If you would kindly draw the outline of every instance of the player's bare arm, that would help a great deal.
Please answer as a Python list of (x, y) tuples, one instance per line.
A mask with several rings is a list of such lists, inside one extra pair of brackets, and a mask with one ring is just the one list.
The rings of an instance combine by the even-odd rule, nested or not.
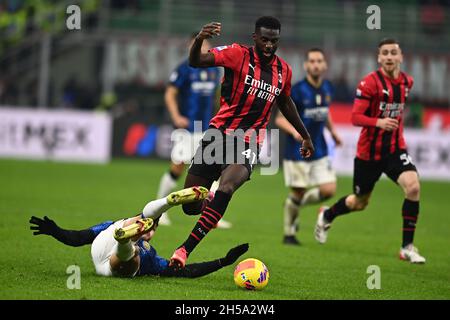
[(335, 129), (334, 124), (332, 120), (331, 114), (329, 112), (326, 124), (326, 126), (330, 133), (336, 145), (336, 146), (340, 146), (343, 144), (342, 140), (339, 135)]
[(221, 23), (217, 22), (212, 22), (203, 26), (199, 33), (196, 37), (194, 42), (190, 50), (189, 58), (189, 62), (190, 66), (195, 67), (210, 67), (214, 66), (215, 60), (214, 56), (211, 52), (203, 53), (201, 52), (202, 44), (205, 39), (209, 39), (215, 36), (220, 35), (221, 29)]
[(304, 140), (301, 136), (288, 120), (285, 118), (281, 112), (278, 112), (275, 121), (276, 126), (278, 127), (286, 133), (290, 135), (297, 141), (301, 142)]
[(290, 96), (281, 95), (277, 98), (277, 102), (279, 109), (284, 116), (300, 135), (303, 139), (302, 144), (300, 151), (303, 157), (308, 158), (314, 153), (314, 147), (310, 136), (301, 119), (299, 115), (296, 107)]
[(189, 119), (185, 117), (180, 114), (178, 105), (177, 98), (179, 91), (177, 87), (172, 85), (168, 85), (165, 92), (164, 98), (167, 109), (168, 110), (173, 123), (176, 128), (187, 128), (189, 125)]

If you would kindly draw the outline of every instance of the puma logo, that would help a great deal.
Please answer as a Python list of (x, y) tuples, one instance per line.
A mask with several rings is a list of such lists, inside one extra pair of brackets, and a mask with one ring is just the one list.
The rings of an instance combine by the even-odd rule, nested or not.
[(249, 62), (249, 67), (252, 68), (253, 72), (255, 72), (255, 66), (254, 66), (250, 63)]
[(389, 91), (385, 89), (382, 90), (382, 91), (385, 95), (389, 96)]

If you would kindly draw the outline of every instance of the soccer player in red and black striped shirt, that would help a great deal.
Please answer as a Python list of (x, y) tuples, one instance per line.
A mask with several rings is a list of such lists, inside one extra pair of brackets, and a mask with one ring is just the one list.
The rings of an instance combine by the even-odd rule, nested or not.
[(425, 263), (425, 258), (419, 255), (417, 248), (413, 244), (414, 232), (419, 210), (420, 187), (417, 170), (408, 154), (403, 132), (403, 113), (406, 101), (413, 84), (413, 78), (399, 69), (403, 59), (401, 49), (398, 42), (394, 39), (384, 39), (379, 43), (378, 52), (378, 62), (381, 67), (377, 70), (367, 75), (358, 85), (352, 113), (352, 124), (362, 127), (357, 147), (357, 153), (354, 163), (353, 194), (343, 197), (330, 208), (321, 208), (316, 225), (315, 236), (320, 243), (325, 243), (327, 236), (327, 231), (336, 217), (353, 211), (363, 210), (367, 205), (375, 185), (383, 172), (403, 189), (405, 196), (402, 209), (403, 225), (403, 239), (400, 251), (400, 258), (414, 263)]
[[(185, 186), (203, 186), (209, 188), (214, 180), (220, 179), (219, 186), (212, 201), (208, 205), (196, 204), (183, 205), (183, 209), (186, 214), (202, 214), (186, 241), (176, 250), (171, 259), (172, 263), (183, 267), (189, 254), (201, 240), (221, 219), (234, 192), (249, 178), (258, 157), (259, 147), (263, 143), (265, 129), (269, 121), (272, 108), (276, 101), (281, 112), (294, 127), (303, 139), (301, 154), (308, 158), (314, 150), (309, 134), (300, 118), (295, 105), (290, 97), (292, 70), (286, 62), (275, 54), (280, 37), (281, 25), (276, 18), (266, 16), (257, 19), (253, 36), (254, 46), (249, 47), (235, 43), (231, 45), (214, 48), (207, 53), (202, 53), (200, 49), (204, 40), (221, 34), (221, 23), (214, 22), (204, 25), (191, 48), (189, 60), (191, 66), (202, 67), (223, 66), (225, 71), (221, 89), (220, 109), (210, 123), (210, 128), (206, 132), (194, 157), (185, 182)], [(202, 156), (210, 149), (216, 149), (214, 161), (206, 161)], [(229, 150), (234, 151), (234, 159), (227, 157)], [(226, 150), (222, 157), (216, 158), (218, 152), (223, 151)], [(219, 131), (219, 139), (209, 139), (214, 134), (216, 138)]]

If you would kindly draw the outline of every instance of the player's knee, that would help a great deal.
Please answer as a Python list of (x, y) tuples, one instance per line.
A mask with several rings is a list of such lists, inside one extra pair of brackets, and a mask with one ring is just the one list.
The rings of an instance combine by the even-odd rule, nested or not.
[(331, 188), (329, 189), (321, 190), (320, 195), (321, 200), (326, 200), (333, 197), (335, 195), (336, 189)]
[(367, 198), (362, 198), (355, 196), (351, 196), (348, 203), (347, 204), (351, 211), (359, 211), (364, 210), (367, 206), (369, 202), (369, 199)]
[(419, 197), (420, 193), (420, 185), (418, 181), (414, 181), (406, 185), (406, 197), (409, 199), (415, 199)]
[(236, 186), (232, 183), (221, 183), (219, 186), (218, 190), (220, 191), (228, 194), (231, 195), (235, 192), (236, 188)]
[(355, 211), (359, 211), (364, 210), (367, 206), (369, 202), (368, 199), (364, 199), (362, 200), (358, 200), (355, 202), (354, 209)]
[(187, 204), (183, 204), (182, 207), (184, 213), (188, 215), (197, 215), (201, 213), (201, 203), (191, 203)]

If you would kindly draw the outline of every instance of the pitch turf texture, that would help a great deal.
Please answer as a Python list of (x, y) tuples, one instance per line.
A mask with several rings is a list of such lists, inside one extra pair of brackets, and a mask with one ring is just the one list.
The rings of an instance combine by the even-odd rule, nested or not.
[[(108, 219), (117, 219), (138, 213), (148, 201), (155, 197), (161, 174), (167, 170), (168, 164), (162, 161), (116, 160), (108, 165), (97, 165), (5, 160), (0, 160), (0, 231), (2, 242), (0, 263), (1, 299), (296, 299), (450, 299), (450, 213), (450, 183), (423, 181), (421, 209), (416, 235), (416, 243), (428, 261), (426, 265), (412, 265), (398, 259), (402, 221), (400, 212), (403, 196), (399, 188), (386, 179), (381, 180), (374, 191), (370, 205), (366, 211), (338, 218), (330, 231), (327, 245), (320, 245), (313, 239), (313, 230), (319, 205), (304, 208), (301, 213), (300, 247), (282, 245), (282, 203), (287, 193), (281, 173), (273, 176), (261, 176), (258, 171), (233, 197), (225, 216), (235, 226), (230, 230), (212, 230), (189, 258), (190, 263), (222, 257), (231, 246), (246, 242), (250, 242), (250, 249), (241, 259), (255, 257), (265, 262), (270, 271), (270, 281), (264, 291), (252, 292), (237, 288), (233, 281), (234, 264), (202, 278), (194, 279), (143, 277), (132, 279), (106, 278), (95, 275), (90, 256), (90, 246), (78, 248), (68, 247), (47, 236), (34, 237), (29, 229), (28, 219), (31, 215), (52, 217), (61, 226), (67, 228), (84, 228)], [(173, 251), (189, 234), (198, 217), (185, 216), (179, 208), (173, 208), (170, 214), (174, 226), (160, 227), (152, 243), (161, 256), (170, 257)], [(66, 286), (68, 275), (65, 270), (71, 265), (78, 265), (81, 271), (81, 290), (69, 290)], [(369, 276), (366, 269), (371, 265), (378, 265), (381, 271), (381, 290), (368, 290), (366, 283)], [(325, 203), (330, 204), (351, 190), (351, 178), (339, 178), (337, 195)]]

